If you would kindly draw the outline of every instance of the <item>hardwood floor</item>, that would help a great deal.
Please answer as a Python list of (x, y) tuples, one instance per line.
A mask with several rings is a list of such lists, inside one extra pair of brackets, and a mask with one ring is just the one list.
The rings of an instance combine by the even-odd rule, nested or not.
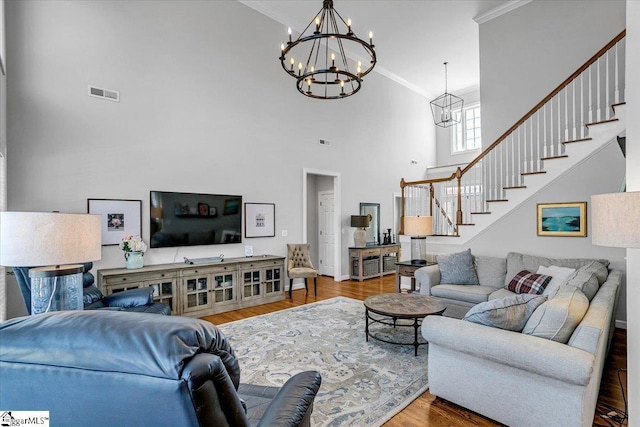
[[(391, 275), (378, 279), (370, 279), (362, 282), (352, 281), (336, 282), (330, 277), (318, 277), (318, 296), (313, 296), (312, 282), (309, 295), (303, 290), (294, 290), (292, 299), (277, 302), (205, 317), (202, 318), (215, 324), (220, 324), (297, 306), (338, 296), (343, 296), (363, 300), (370, 295), (395, 292), (395, 276)], [(478, 414), (432, 395), (427, 391), (419, 397), (406, 408), (386, 423), (383, 427), (446, 426), (499, 426), (500, 424)], [(620, 418), (602, 418), (599, 414), (607, 414), (615, 409), (620, 415), (624, 411), (625, 405), (618, 378), (618, 369), (626, 369), (627, 355), (626, 330), (616, 329), (614, 335), (610, 353), (605, 367), (593, 426), (618, 426)], [(626, 371), (620, 374), (626, 393)], [(621, 425), (628, 425), (626, 421)]]

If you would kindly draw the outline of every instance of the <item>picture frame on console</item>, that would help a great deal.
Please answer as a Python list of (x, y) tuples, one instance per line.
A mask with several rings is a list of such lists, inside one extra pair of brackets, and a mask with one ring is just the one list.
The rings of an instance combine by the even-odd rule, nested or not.
[(118, 245), (126, 235), (142, 235), (141, 219), (142, 213), (142, 200), (108, 199), (87, 199), (87, 212), (90, 214), (98, 214), (102, 216), (101, 226), (102, 242), (102, 246)]
[(245, 203), (244, 207), (245, 209), (244, 215), (245, 217), (245, 238), (270, 237), (275, 237), (275, 203)]
[(568, 237), (587, 237), (587, 202), (571, 202), (569, 203), (537, 203), (537, 236), (543, 236)]

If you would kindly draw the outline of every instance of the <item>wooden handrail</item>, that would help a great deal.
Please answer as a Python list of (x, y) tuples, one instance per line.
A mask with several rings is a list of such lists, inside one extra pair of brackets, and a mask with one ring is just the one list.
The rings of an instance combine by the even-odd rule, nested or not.
[[(626, 28), (600, 50), (537, 104), (489, 146), (485, 149), (474, 159), (462, 169), (462, 176), (468, 171), (512, 133), (563, 89), (582, 73), (586, 70), (616, 44), (626, 36)], [(401, 180), (401, 187), (424, 184), (452, 181), (458, 177), (458, 170), (446, 178), (431, 179), (409, 182)]]

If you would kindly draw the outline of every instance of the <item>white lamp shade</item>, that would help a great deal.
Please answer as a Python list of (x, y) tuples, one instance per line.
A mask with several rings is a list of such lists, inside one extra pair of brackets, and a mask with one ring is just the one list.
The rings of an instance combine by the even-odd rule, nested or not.
[(99, 260), (101, 256), (101, 215), (29, 212), (0, 212), (0, 266), (41, 266), (75, 264)]
[(429, 236), (433, 234), (432, 216), (405, 216), (403, 222), (403, 234), (411, 236)]
[(591, 200), (592, 236), (592, 244), (602, 246), (632, 248), (640, 248), (640, 192), (623, 192), (619, 193), (592, 195)]

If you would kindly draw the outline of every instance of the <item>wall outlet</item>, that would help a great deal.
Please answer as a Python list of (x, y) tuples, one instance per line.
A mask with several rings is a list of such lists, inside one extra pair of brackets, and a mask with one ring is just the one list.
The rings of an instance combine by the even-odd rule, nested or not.
[(287, 237), (288, 235), (288, 230), (282, 230), (281, 232), (281, 236), (283, 237)]
[(329, 146), (331, 146), (331, 142), (327, 140), (323, 139), (320, 139), (319, 142), (320, 145)]

